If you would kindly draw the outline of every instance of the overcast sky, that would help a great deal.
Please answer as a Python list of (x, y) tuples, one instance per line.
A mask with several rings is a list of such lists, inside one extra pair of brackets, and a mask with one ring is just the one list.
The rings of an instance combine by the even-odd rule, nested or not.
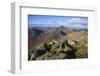
[(29, 27), (40, 26), (41, 24), (41, 27), (57, 27), (62, 26), (69, 27), (82, 28), (87, 28), (88, 26), (88, 17), (72, 16), (52, 16), (48, 15), (50, 16), (42, 15), (28, 15), (28, 23)]

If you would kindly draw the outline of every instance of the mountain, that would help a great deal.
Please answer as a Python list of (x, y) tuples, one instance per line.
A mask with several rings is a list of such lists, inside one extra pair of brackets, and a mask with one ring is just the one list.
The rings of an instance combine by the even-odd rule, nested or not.
[(74, 32), (74, 30), (70, 28), (67, 28), (63, 26), (59, 26), (61, 27), (34, 27), (28, 28), (28, 47), (29, 49), (34, 48), (40, 47), (43, 43), (48, 43), (54, 40), (60, 41), (58, 40), (60, 40), (66, 35), (70, 33)]
[[(64, 35), (64, 37), (61, 33), (62, 38), (59, 40), (50, 40), (50, 42), (46, 42), (42, 44), (41, 45), (41, 46), (37, 48), (33, 48), (28, 51), (28, 59), (29, 61), (34, 60), (47, 60), (62, 59), (71, 59), (84, 58), (88, 58), (88, 40), (87, 42), (88, 38), (88, 34), (87, 31), (82, 30), (80, 31), (75, 31), (71, 33)], [(52, 30), (53, 34), (55, 31)], [(57, 32), (58, 33), (59, 33), (58, 29)], [(51, 32), (50, 29), (49, 31)], [(53, 35), (55, 35), (54, 33)]]

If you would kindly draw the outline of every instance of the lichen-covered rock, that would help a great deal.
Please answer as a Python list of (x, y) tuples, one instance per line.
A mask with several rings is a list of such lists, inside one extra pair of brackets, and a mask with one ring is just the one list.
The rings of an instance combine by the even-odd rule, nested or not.
[(76, 58), (87, 58), (88, 56), (87, 49), (81, 48), (75, 52)]
[(64, 59), (66, 57), (66, 53), (62, 52), (61, 51), (58, 55), (60, 59)]
[(76, 44), (75, 41), (72, 40), (68, 40), (68, 44), (73, 46), (74, 45)]

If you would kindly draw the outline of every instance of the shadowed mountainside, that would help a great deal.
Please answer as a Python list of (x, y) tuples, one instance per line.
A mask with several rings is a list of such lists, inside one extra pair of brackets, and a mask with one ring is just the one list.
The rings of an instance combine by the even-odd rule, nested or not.
[(40, 27), (42, 28), (38, 27), (32, 27), (28, 29), (28, 60), (45, 60), (60, 59), (68, 59), (83, 58), (87, 58), (88, 56), (88, 52), (87, 48), (88, 48), (87, 42), (88, 44), (87, 37), (88, 37), (87, 30), (85, 29), (81, 29), (77, 30), (69, 28), (63, 27), (65, 26), (61, 26), (59, 27), (54, 27), (52, 28), (48, 27), (49, 28)]
[(68, 34), (73, 32), (73, 30), (68, 28), (66, 28), (62, 26), (58, 27), (53, 28), (55, 27), (52, 28), (48, 27), (50, 28), (44, 27), (35, 27), (29, 28), (28, 35), (28, 48), (30, 49), (34, 47), (37, 47), (44, 43), (48, 43), (54, 40), (58, 40), (57, 41), (63, 38), (63, 36), (67, 35)]

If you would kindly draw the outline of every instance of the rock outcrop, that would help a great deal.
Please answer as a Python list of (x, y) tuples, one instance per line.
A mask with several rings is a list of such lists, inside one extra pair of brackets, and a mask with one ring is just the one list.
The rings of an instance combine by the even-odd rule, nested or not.
[(29, 57), (28, 60), (47, 60), (62, 59), (71, 59), (84, 58), (88, 58), (88, 50), (87, 41), (88, 43), (87, 39), (88, 41), (87, 36), (87, 32), (85, 31), (78, 31), (80, 32), (75, 32), (67, 35), (62, 38), (62, 39), (58, 41), (54, 40), (48, 43), (44, 43), (41, 47), (37, 48), (30, 49), (29, 54), (28, 52)]

